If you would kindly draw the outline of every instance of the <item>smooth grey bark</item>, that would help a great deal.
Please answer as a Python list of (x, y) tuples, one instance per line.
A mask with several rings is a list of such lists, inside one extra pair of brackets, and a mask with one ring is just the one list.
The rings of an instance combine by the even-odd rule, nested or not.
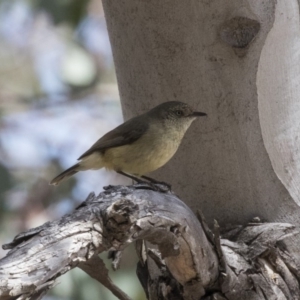
[[(294, 78), (296, 72), (290, 73), (293, 62), (280, 64), (281, 58), (277, 52), (272, 54), (273, 60), (267, 58), (279, 44), (284, 48), (280, 38), (272, 38), (269, 33), (274, 34), (274, 18), (283, 32), (289, 32), (291, 27), (298, 34), (300, 29), (295, 19), (293, 28), (286, 22), (282, 24), (281, 20), (293, 20), (293, 16), (289, 11), (299, 14), (295, 8), (298, 1), (269, 0), (251, 1), (244, 0), (214, 1), (144, 0), (140, 1), (124, 0), (116, 1), (104, 0), (103, 3), (112, 47), (123, 110), (126, 118), (134, 116), (161, 102), (173, 100), (185, 101), (199, 110), (207, 113), (209, 117), (193, 124), (175, 157), (154, 176), (161, 180), (168, 179), (176, 191), (194, 212), (200, 207), (209, 223), (213, 224), (213, 219), (217, 219), (220, 224), (234, 223), (246, 224), (252, 217), (259, 215), (263, 220), (289, 222), (299, 225), (299, 196), (297, 181), (300, 177), (294, 167), (298, 162), (297, 155), (299, 147), (291, 135), (289, 144), (291, 155), (286, 157), (287, 148), (283, 146), (278, 150), (273, 143), (278, 138), (284, 136), (285, 131), (281, 132), (282, 118), (288, 120), (295, 112), (291, 105), (292, 101), (287, 102), (282, 95), (274, 101), (275, 93), (268, 97), (268, 91), (279, 90), (276, 74), (282, 71), (282, 77)], [(289, 112), (280, 118), (275, 115), (280, 109), (272, 109), (276, 102), (290, 105)], [(289, 100), (293, 94), (293, 85), (281, 80), (279, 86)], [(298, 132), (298, 122), (294, 122), (293, 132)], [(238, 18), (248, 21), (234, 25)], [(295, 49), (294, 44), (289, 44), (290, 53)], [(259, 24), (258, 31), (254, 30), (253, 23)], [(286, 35), (293, 41), (290, 33)], [(272, 69), (273, 65), (277, 65), (277, 69)]]
[[(288, 237), (299, 235), (299, 231), (292, 225), (284, 223), (262, 223), (257, 219), (245, 226), (239, 226), (225, 229), (220, 238), (220, 227), (215, 222), (214, 233), (209, 230), (202, 214), (199, 212), (199, 221), (187, 206), (171, 192), (165, 193), (150, 190), (150, 186), (138, 185), (127, 187), (109, 187), (97, 197), (93, 193), (72, 213), (52, 222), (48, 222), (41, 226), (20, 234), (10, 243), (3, 247), (11, 250), (0, 261), (0, 300), (41, 299), (56, 283), (57, 278), (77, 266), (108, 288), (121, 300), (129, 300), (128, 296), (111, 282), (104, 264), (97, 255), (103, 251), (113, 251), (113, 267), (119, 268), (122, 250), (131, 243), (135, 241), (139, 260), (137, 274), (149, 299), (189, 299), (193, 300), (200, 299), (211, 300), (216, 299), (243, 300), (282, 299), (299, 299), (300, 264), (290, 254), (289, 248), (285, 242)], [(156, 264), (156, 272), (154, 273), (152, 263)]]

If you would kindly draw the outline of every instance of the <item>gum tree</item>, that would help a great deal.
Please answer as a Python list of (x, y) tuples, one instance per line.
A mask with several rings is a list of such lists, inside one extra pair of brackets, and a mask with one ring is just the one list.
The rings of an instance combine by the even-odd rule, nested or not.
[(125, 118), (133, 116), (165, 101), (178, 100), (187, 102), (209, 115), (207, 119), (194, 124), (174, 158), (152, 177), (171, 183), (178, 197), (171, 191), (162, 192), (144, 184), (127, 187), (109, 187), (97, 197), (93, 194), (72, 214), (21, 234), (4, 247), (12, 250), (0, 262), (0, 294), (3, 299), (40, 299), (55, 283), (55, 279), (73, 267), (79, 267), (110, 289), (121, 299), (129, 298), (110, 281), (98, 255), (101, 251), (111, 251), (114, 268), (118, 267), (122, 251), (129, 243), (135, 242), (139, 261), (137, 273), (148, 299), (300, 299), (299, 214), (299, 108), (298, 94), (299, 86), (299, 4), (296, 0), (224, 1), (161, 1), (103, 0), (113, 52), (120, 94)]

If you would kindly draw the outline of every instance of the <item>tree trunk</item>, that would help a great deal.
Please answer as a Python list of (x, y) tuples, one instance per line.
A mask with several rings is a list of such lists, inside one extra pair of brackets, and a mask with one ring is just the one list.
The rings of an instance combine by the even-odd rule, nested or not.
[(299, 86), (299, 13), (298, 2), (294, 0), (244, 1), (197, 1), (122, 0), (118, 1), (104, 0), (104, 7), (112, 46), (123, 109), (126, 118), (131, 117), (161, 102), (175, 100), (187, 102), (208, 114), (208, 118), (194, 123), (175, 157), (155, 175), (160, 179), (169, 178), (175, 190), (195, 212), (200, 207), (211, 225), (214, 218), (221, 224), (234, 223), (245, 224), (256, 215), (267, 221), (285, 221), (299, 225), (299, 194), (300, 178), (299, 167), (300, 155), (298, 138), (299, 132), (299, 102), (297, 98)]

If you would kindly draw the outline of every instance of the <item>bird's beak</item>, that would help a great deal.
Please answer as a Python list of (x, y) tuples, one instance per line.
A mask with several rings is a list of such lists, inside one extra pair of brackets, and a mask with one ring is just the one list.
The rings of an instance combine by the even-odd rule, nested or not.
[(207, 114), (203, 112), (193, 112), (191, 116), (196, 117), (207, 116)]

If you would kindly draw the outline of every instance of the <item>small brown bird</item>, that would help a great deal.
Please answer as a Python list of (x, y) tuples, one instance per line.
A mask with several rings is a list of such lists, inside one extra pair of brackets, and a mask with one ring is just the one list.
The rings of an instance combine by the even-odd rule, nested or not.
[(78, 158), (79, 162), (63, 172), (53, 179), (49, 184), (57, 185), (62, 181), (73, 175), (79, 171), (92, 170), (104, 168), (112, 170), (132, 178), (129, 174), (139, 177), (148, 178), (143, 175), (151, 172), (159, 168), (168, 162), (176, 152), (180, 144), (185, 133), (195, 119), (200, 116), (207, 116), (202, 112), (196, 112), (187, 104), (175, 101), (160, 104), (149, 111), (125, 122), (103, 136), (89, 149)]

